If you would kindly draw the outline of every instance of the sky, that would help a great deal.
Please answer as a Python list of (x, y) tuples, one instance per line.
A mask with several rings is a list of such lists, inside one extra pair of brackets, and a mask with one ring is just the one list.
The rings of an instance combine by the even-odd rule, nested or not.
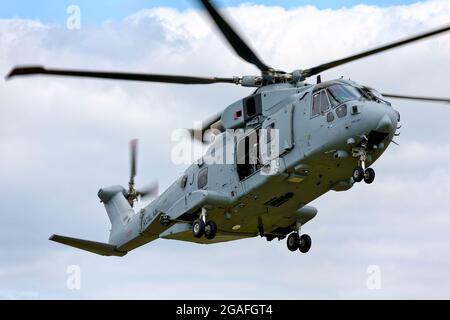
[[(285, 240), (268, 242), (259, 238), (206, 246), (174, 241), (159, 240), (131, 252), (123, 258), (100, 257), (48, 241), (53, 233), (104, 242), (108, 239), (109, 220), (96, 195), (100, 187), (126, 183), (128, 179), (128, 140), (140, 138), (138, 185), (157, 180), (163, 190), (186, 169), (171, 162), (171, 133), (178, 128), (191, 127), (195, 120), (209, 117), (253, 90), (229, 85), (190, 86), (36, 77), (0, 83), (0, 299), (107, 299), (212, 299), (346, 299), (450, 298), (450, 232), (450, 138), (448, 105), (401, 101), (391, 101), (402, 116), (401, 135), (374, 166), (378, 176), (372, 185), (359, 184), (347, 192), (330, 192), (312, 203), (319, 211), (317, 217), (303, 227), (302, 231), (311, 235), (314, 244), (307, 255), (287, 251)], [(0, 10), (0, 74), (6, 75), (12, 66), (20, 64), (41, 64), (54, 67), (87, 68), (211, 76), (255, 74), (258, 70), (236, 57), (193, 3), (168, 1), (117, 1), (103, 12), (99, 0), (94, 7), (86, 1), (78, 1), (82, 16), (80, 29), (68, 29), (66, 8), (49, 1), (34, 1), (30, 7), (23, 1), (7, 2)], [(418, 2), (403, 1), (359, 2), (322, 2), (267, 1), (242, 4), (237, 1), (221, 1), (223, 7), (264, 61), (283, 70), (306, 68), (387, 42), (449, 23), (450, 2), (438, 0)], [(324, 81), (343, 76), (386, 92), (402, 94), (449, 96), (450, 52), (450, 34), (339, 67), (322, 73)], [(81, 273), (79, 290), (67, 285), (74, 265)], [(374, 288), (368, 285), (374, 269), (380, 277), (380, 286)]]
[[(3, 4), (0, 9), (0, 18), (12, 18), (35, 19), (43, 21), (56, 23), (64, 21), (66, 8), (72, 5), (77, 5), (84, 8), (83, 13), (83, 19), (90, 24), (98, 24), (103, 22), (112, 20), (117, 21), (143, 8), (152, 8), (164, 6), (185, 10), (191, 8), (199, 8), (195, 1), (189, 0), (134, 0), (130, 1), (118, 0), (99, 0), (95, 1), (83, 0), (41, 0), (32, 2), (25, 0), (19, 0), (12, 2), (10, 1)], [(365, 1), (357, 0), (336, 1), (324, 0), (312, 2), (305, 0), (283, 0), (279, 1), (263, 0), (243, 1), (237, 0), (215, 1), (219, 6), (235, 6), (243, 3), (247, 3), (267, 5), (275, 5), (287, 8), (294, 8), (303, 5), (313, 5), (319, 8), (337, 8), (353, 6), (357, 4), (363, 3), (371, 5), (396, 5), (412, 3), (415, 1), (407, 0), (369, 0)]]

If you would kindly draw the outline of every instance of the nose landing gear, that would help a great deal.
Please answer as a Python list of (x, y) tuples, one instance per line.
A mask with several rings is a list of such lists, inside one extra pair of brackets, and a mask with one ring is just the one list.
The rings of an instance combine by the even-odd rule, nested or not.
[(301, 253), (306, 253), (310, 250), (312, 243), (311, 237), (309, 235), (305, 234), (300, 235), (300, 224), (297, 225), (298, 230), (290, 234), (289, 235), (287, 239), (287, 246), (289, 250), (294, 252), (298, 249)]
[(289, 235), (287, 239), (287, 246), (289, 250), (293, 252), (297, 250), (299, 248), (300, 238), (298, 232), (294, 232), (290, 234)]
[(361, 182), (364, 178), (365, 173), (364, 169), (360, 166), (357, 166), (354, 170), (352, 175), (354, 182)]
[(366, 168), (367, 152), (367, 138), (364, 138), (363, 143), (362, 141), (361, 147), (356, 148), (352, 149), (353, 157), (358, 158), (358, 165), (353, 171), (353, 175), (352, 175), (354, 182), (358, 183), (364, 180), (365, 183), (370, 184), (374, 181), (375, 177), (375, 171), (371, 168)]
[(375, 171), (371, 168), (367, 168), (364, 173), (364, 179), (365, 183), (370, 184), (374, 181), (375, 177)]

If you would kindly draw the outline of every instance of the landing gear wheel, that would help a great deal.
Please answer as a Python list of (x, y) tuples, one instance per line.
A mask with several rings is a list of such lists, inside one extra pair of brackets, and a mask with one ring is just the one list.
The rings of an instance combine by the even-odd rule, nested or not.
[(362, 167), (359, 166), (355, 168), (353, 172), (353, 180), (356, 182), (360, 182), (364, 179), (365, 173)]
[(306, 253), (310, 250), (312, 242), (310, 235), (304, 234), (300, 237), (299, 242), (299, 249), (302, 253)]
[(287, 239), (287, 246), (290, 251), (296, 251), (299, 247), (300, 238), (298, 233), (296, 232), (294, 232), (290, 234)]
[(364, 179), (365, 183), (370, 184), (374, 181), (375, 177), (375, 171), (371, 168), (367, 168), (364, 174)]
[(161, 225), (165, 226), (169, 226), (171, 224), (170, 217), (166, 214), (162, 215), (161, 214), (160, 221)]
[(196, 220), (195, 220), (192, 226), (193, 237), (200, 238), (204, 235), (205, 231), (205, 224), (202, 219), (198, 219)]
[(217, 231), (217, 224), (213, 221), (208, 221), (205, 226), (204, 234), (206, 239), (211, 240), (215, 238)]

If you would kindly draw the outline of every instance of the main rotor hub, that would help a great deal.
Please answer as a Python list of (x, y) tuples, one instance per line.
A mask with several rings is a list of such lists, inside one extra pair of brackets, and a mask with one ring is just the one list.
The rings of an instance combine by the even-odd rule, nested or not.
[(285, 83), (290, 83), (294, 84), (305, 80), (305, 78), (302, 74), (302, 70), (296, 70), (291, 73), (287, 73), (283, 71), (279, 71), (272, 69), (268, 71), (264, 71), (261, 76), (244, 76), (240, 78), (238, 83), (235, 83), (247, 87), (259, 87), (267, 85)]

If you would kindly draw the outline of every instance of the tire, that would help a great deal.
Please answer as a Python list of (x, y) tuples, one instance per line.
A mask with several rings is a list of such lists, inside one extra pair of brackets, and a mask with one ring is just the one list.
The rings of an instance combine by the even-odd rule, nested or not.
[(170, 225), (171, 224), (170, 217), (167, 215), (162, 215), (160, 219), (160, 222), (162, 226), (166, 226), (165, 227)]
[(205, 226), (205, 233), (204, 231), (205, 237), (206, 239), (211, 240), (215, 238), (217, 231), (217, 224), (213, 221), (208, 221)]
[(359, 166), (354, 169), (352, 177), (353, 177), (354, 182), (360, 182), (364, 179), (365, 173), (362, 167)]
[(310, 250), (312, 243), (311, 237), (309, 235), (305, 234), (304, 234), (300, 237), (299, 242), (299, 249), (302, 253), (306, 253)]
[(365, 183), (370, 184), (374, 181), (375, 177), (375, 171), (371, 168), (367, 168), (364, 174), (364, 179)]
[(196, 220), (195, 220), (192, 226), (192, 232), (194, 237), (196, 238), (200, 238), (204, 235), (205, 231), (205, 224), (202, 219), (198, 219)]
[(299, 236), (297, 232), (294, 232), (290, 234), (287, 239), (287, 246), (290, 251), (296, 251), (299, 247)]

